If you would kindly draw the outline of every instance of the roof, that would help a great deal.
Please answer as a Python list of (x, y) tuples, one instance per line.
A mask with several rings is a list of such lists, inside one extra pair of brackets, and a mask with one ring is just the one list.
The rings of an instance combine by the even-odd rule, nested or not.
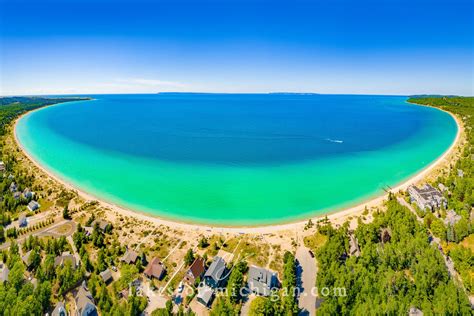
[(206, 286), (203, 286), (199, 288), (198, 289), (197, 299), (198, 299), (208, 305), (212, 299), (214, 293), (212, 289), (210, 287)]
[(448, 210), (446, 214), (446, 217), (444, 221), (446, 225), (450, 225), (452, 226), (462, 219), (463, 218), (459, 215), (453, 210)]
[(58, 302), (58, 303), (55, 307), (55, 308), (52, 313), (51, 316), (66, 316), (68, 315), (63, 302)]
[(409, 310), (409, 315), (412, 316), (422, 316), (423, 314), (423, 312), (419, 309), (415, 307), (411, 307)]
[(82, 316), (82, 315), (87, 316), (94, 316), (98, 315), (96, 306), (95, 306), (93, 298), (91, 293), (86, 289), (84, 285), (81, 285), (75, 297), (77, 309), (78, 314)]
[(188, 273), (191, 273), (195, 279), (203, 274), (205, 270), (205, 264), (203, 259), (201, 258), (196, 258), (189, 268)]
[(107, 268), (107, 269), (101, 272), (100, 271), (100, 275), (103, 281), (106, 283), (112, 280), (113, 280), (112, 273), (110, 270), (110, 269)]
[(127, 250), (124, 255), (125, 256), (122, 256), (120, 260), (124, 262), (129, 264), (131, 263), (135, 263), (137, 259), (138, 255), (138, 253), (133, 250), (127, 249)]
[(30, 265), (30, 261), (29, 258), (31, 254), (32, 250), (29, 251), (22, 256), (22, 260), (26, 266), (29, 266)]
[(72, 267), (75, 268), (76, 266), (76, 260), (74, 256), (68, 252), (64, 252), (59, 256), (56, 257), (54, 261), (54, 265), (55, 267), (59, 266), (63, 266), (65, 263), (69, 261), (70, 262)]
[(29, 202), (28, 207), (30, 210), (34, 210), (38, 208), (39, 208), (39, 206), (38, 202), (37, 202), (33, 200)]
[(158, 279), (162, 277), (163, 272), (166, 271), (165, 267), (161, 261), (158, 257), (154, 257), (148, 265), (144, 271), (144, 274), (150, 277), (154, 277)]
[(276, 274), (273, 272), (260, 267), (250, 266), (248, 274), (248, 280), (249, 288), (253, 291), (257, 292), (258, 294), (265, 295), (269, 295), (271, 290), (275, 283), (276, 279)]
[(101, 219), (97, 219), (99, 220), (95, 220), (92, 224), (92, 228), (93, 227), (97, 224), (99, 228), (103, 231), (105, 231), (107, 227), (107, 226), (112, 225), (109, 222)]
[(8, 281), (9, 270), (7, 266), (2, 262), (0, 262), (0, 282), (3, 282)]
[(221, 280), (222, 276), (225, 272), (226, 266), (224, 259), (218, 256), (216, 256), (209, 267), (204, 276), (205, 277), (209, 277), (217, 281)]

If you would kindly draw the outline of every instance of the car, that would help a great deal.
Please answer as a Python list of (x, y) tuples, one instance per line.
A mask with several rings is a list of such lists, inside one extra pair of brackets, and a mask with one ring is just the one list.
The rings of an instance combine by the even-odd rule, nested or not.
[(314, 253), (310, 250), (309, 249), (309, 253), (312, 258), (314, 258)]
[(180, 282), (178, 286), (178, 293), (182, 293), (184, 289), (184, 285), (183, 282)]

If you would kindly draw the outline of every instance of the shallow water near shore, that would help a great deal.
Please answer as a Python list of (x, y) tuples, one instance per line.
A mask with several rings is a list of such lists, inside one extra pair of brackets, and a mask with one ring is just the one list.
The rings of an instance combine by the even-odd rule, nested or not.
[(444, 153), (455, 139), (457, 128), (455, 121), (449, 114), (435, 109), (406, 103), (406, 97), (380, 96), (269, 94), (253, 95), (211, 94), (158, 94), (154, 95), (98, 95), (94, 101), (71, 102), (49, 107), (27, 114), (19, 120), (16, 129), (17, 136), (23, 148), (39, 163), (59, 177), (88, 193), (121, 206), (174, 220), (226, 226), (272, 224), (298, 220), (352, 206), (381, 193), (388, 186), (392, 187), (414, 175)]

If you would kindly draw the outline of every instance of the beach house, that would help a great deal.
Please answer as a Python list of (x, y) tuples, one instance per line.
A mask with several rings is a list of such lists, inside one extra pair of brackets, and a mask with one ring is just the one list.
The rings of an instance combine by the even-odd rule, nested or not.
[(98, 313), (92, 294), (89, 292), (84, 283), (79, 287), (75, 297), (76, 307), (76, 315), (79, 316), (98, 316)]
[(27, 207), (29, 211), (30, 210), (32, 212), (36, 211), (40, 207), (39, 203), (33, 200), (31, 201), (30, 201)]
[(223, 258), (219, 257), (220, 256), (215, 256), (211, 264), (204, 274), (204, 281), (208, 286), (212, 288), (216, 288), (220, 286), (223, 282), (225, 277), (226, 268), (226, 264)]
[(203, 274), (205, 270), (205, 264), (204, 259), (200, 258), (196, 258), (188, 270), (184, 278), (184, 280), (190, 284), (194, 284), (198, 278), (200, 278)]
[(427, 209), (433, 211), (442, 207), (447, 207), (447, 201), (443, 196), (440, 191), (437, 190), (430, 185), (426, 183), (423, 187), (419, 188), (413, 185), (408, 188), (408, 192), (410, 196), (411, 202), (416, 203), (419, 208), (424, 211)]
[(272, 289), (276, 288), (278, 284), (277, 274), (271, 271), (260, 267), (254, 266), (250, 266), (248, 274), (248, 287), (250, 291), (258, 295), (265, 296), (270, 296)]
[(154, 257), (144, 270), (144, 274), (150, 279), (155, 278), (159, 280), (163, 278), (166, 273), (166, 271), (165, 267), (161, 261), (158, 257)]
[(214, 293), (213, 289), (205, 285), (203, 286), (198, 288), (197, 301), (201, 304), (208, 308), (209, 307), (210, 307), (214, 298)]

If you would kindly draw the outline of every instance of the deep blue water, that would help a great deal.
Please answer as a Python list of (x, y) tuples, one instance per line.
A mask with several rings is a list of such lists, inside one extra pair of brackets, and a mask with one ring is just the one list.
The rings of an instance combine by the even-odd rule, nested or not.
[(283, 95), (279, 94), (265, 95), (160, 94), (156, 95), (119, 95), (97, 96), (98, 101), (87, 103), (74, 107), (59, 107), (47, 117), (47, 126), (55, 132), (77, 142), (106, 150), (161, 160), (205, 163), (240, 164), (256, 164), (283, 163), (317, 159), (335, 155), (375, 150), (397, 143), (416, 133), (421, 125), (422, 116), (413, 115), (418, 108), (403, 105), (404, 97), (331, 95)]

